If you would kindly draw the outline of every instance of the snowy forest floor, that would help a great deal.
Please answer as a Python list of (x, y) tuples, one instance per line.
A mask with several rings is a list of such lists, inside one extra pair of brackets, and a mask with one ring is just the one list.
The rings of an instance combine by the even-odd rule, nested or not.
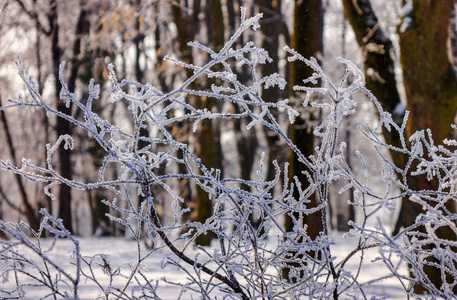
[[(127, 275), (137, 259), (137, 245), (135, 241), (121, 238), (103, 237), (101, 238), (84, 238), (80, 239), (81, 252), (84, 257), (91, 257), (98, 254), (105, 254), (112, 270), (121, 267), (123, 275)], [(145, 273), (151, 281), (159, 280), (158, 296), (163, 300), (172, 299), (200, 299), (200, 295), (188, 291), (180, 296), (181, 287), (167, 284), (163, 281), (185, 284), (189, 282), (187, 274), (174, 266), (168, 265), (164, 267), (165, 251), (153, 252), (142, 264)], [(389, 278), (379, 282), (375, 282), (364, 287), (365, 297), (370, 300), (374, 295), (378, 299), (405, 299), (406, 295), (398, 279), (394, 278)], [(360, 271), (359, 284), (367, 283), (372, 279), (381, 277), (390, 273), (381, 261), (375, 259), (379, 256), (376, 250), (365, 252), (363, 259), (363, 266)], [(72, 248), (73, 244), (67, 240), (60, 240), (49, 254), (56, 262), (60, 262), (62, 268), (70, 272), (76, 268), (71, 262)], [(340, 260), (356, 247), (357, 242), (355, 238), (345, 237), (343, 233), (338, 232), (331, 235), (333, 239), (332, 255), (336, 256), (336, 262)], [(79, 288), (80, 299), (104, 299), (99, 287), (91, 280), (83, 279)], [(110, 286), (109, 276), (103, 272), (103, 265), (97, 262), (93, 270), (101, 286), (105, 289)], [(24, 289), (26, 299), (37, 299), (46, 295), (48, 291), (41, 287), (31, 286)], [(360, 255), (356, 255), (348, 263), (346, 269), (355, 275), (360, 262)], [(14, 277), (11, 273), (9, 278), (3, 278), (3, 289), (13, 290), (16, 285)], [(126, 276), (115, 276), (111, 286), (122, 289), (127, 280)], [(133, 282), (127, 290), (129, 296), (137, 285)], [(43, 239), (41, 244), (47, 248), (52, 241)], [(268, 243), (274, 243), (278, 237), (270, 236)], [(407, 275), (406, 265), (402, 265), (402, 274)], [(25, 255), (30, 258), (34, 253), (25, 251)], [(8, 295), (0, 293), (0, 300)], [(0, 269), (5, 267), (4, 263), (0, 261)], [(359, 299), (363, 299), (362, 294), (354, 296)], [(347, 294), (341, 299), (349, 299)], [(199, 260), (204, 259), (201, 255)], [(208, 252), (212, 250), (207, 247)]]

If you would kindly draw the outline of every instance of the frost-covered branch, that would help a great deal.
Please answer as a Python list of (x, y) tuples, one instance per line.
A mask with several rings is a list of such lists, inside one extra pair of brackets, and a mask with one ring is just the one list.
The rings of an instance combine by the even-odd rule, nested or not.
[[(115, 266), (104, 253), (84, 257), (77, 239), (62, 227), (62, 222), (43, 210), (44, 219), (38, 233), (25, 226), (0, 221), (0, 228), (10, 239), (0, 242), (3, 278), (14, 277), (17, 288), (12, 290), (0, 289), (0, 293), (22, 296), (29, 285), (44, 287), (54, 296), (79, 298), (78, 290), (85, 280), (96, 284), (103, 298), (135, 299), (141, 296), (159, 300), (160, 285), (173, 285), (182, 292), (197, 293), (204, 299), (211, 299), (222, 293), (226, 299), (281, 299), (357, 297), (368, 298), (365, 288), (389, 278), (397, 278), (407, 293), (412, 294), (412, 286), (418, 284), (435, 296), (450, 297), (457, 281), (455, 243), (438, 237), (437, 231), (446, 229), (457, 235), (456, 215), (448, 206), (455, 201), (457, 155), (453, 149), (457, 144), (455, 140), (446, 140), (443, 145), (436, 145), (429, 130), (416, 132), (406, 142), (405, 133), (407, 114), (402, 124), (397, 124), (365, 86), (365, 75), (350, 61), (338, 59), (347, 68), (339, 82), (334, 84), (314, 58), (307, 59), (286, 46), (289, 61), (302, 60), (315, 72), (294, 90), (304, 92), (302, 104), (322, 110), (325, 117), (313, 131), (319, 142), (313, 155), (306, 157), (294, 143), (271, 110), (283, 111), (290, 125), (300, 113), (287, 101), (265, 102), (261, 95), (262, 89), (285, 88), (286, 82), (276, 73), (259, 79), (256, 71), (259, 66), (271, 61), (267, 52), (250, 41), (239, 48), (236, 42), (245, 31), (258, 28), (261, 14), (248, 19), (242, 9), (241, 26), (218, 53), (197, 42), (188, 43), (192, 47), (209, 55), (208, 61), (191, 65), (168, 56), (168, 61), (194, 73), (171, 91), (126, 80), (118, 81), (113, 65), (108, 69), (112, 86), (107, 92), (113, 106), (125, 101), (132, 127), (126, 129), (103, 118), (92, 109), (94, 102), (100, 100), (100, 87), (90, 80), (86, 99), (80, 99), (66, 86), (62, 63), (60, 71), (61, 89), (59, 98), (67, 104), (73, 103), (81, 113), (68, 115), (47, 104), (33, 79), (27, 77), (18, 61), (19, 74), (27, 86), (29, 97), (20, 97), (1, 109), (34, 107), (72, 123), (94, 139), (105, 153), (98, 180), (91, 183), (63, 178), (53, 167), (53, 157), (59, 148), (73, 149), (76, 140), (67, 135), (58, 137), (54, 144), (46, 145), (47, 157), (46, 166), (39, 166), (24, 158), (21, 166), (15, 166), (10, 161), (0, 160), (0, 169), (18, 174), (31, 181), (47, 184), (44, 192), (53, 198), (52, 188), (63, 183), (77, 190), (105, 188), (111, 191), (116, 198), (101, 201), (114, 212), (108, 218), (124, 227), (136, 241), (136, 260), (130, 264)], [(289, 150), (294, 152), (306, 167), (306, 183), (289, 177), (288, 163), (281, 169), (275, 161), (276, 176), (268, 181), (263, 172), (265, 162), (262, 155), (255, 178), (221, 178), (220, 171), (203, 164), (191, 146), (181, 140), (172, 129), (183, 121), (189, 122), (194, 132), (199, 130), (199, 122), (205, 119), (228, 120), (245, 117), (248, 130), (255, 126), (263, 126), (278, 135)], [(356, 94), (365, 94), (379, 112), (379, 128), (363, 130), (367, 141), (375, 146), (383, 165), (381, 177), (387, 188), (380, 196), (368, 186), (371, 167), (360, 151), (356, 151), (363, 174), (355, 173), (345, 156), (345, 145), (339, 138), (343, 120), (352, 117), (357, 108)], [(341, 192), (354, 189), (354, 200), (349, 202), (360, 214), (361, 222), (351, 222), (348, 237), (356, 237), (355, 246), (343, 257), (336, 258), (333, 251), (335, 244), (328, 221), (330, 186), (337, 181), (344, 182)], [(182, 205), (178, 184), (180, 179), (186, 179), (202, 188), (213, 201), (213, 215), (203, 223), (182, 218), (190, 210)], [(382, 210), (396, 210), (395, 200), (407, 196), (424, 209), (414, 224), (392, 237), (378, 218)], [(149, 277), (147, 270), (149, 258), (164, 254), (163, 268), (177, 267), (190, 278), (187, 283)], [(361, 280), (367, 251), (378, 251), (377, 259), (387, 267), (388, 273), (368, 281)], [(72, 241), (71, 268), (63, 267), (51, 256), (54, 245), (63, 238)], [(237, 103), (242, 111), (228, 113), (221, 104), (210, 110), (195, 107), (190, 97), (206, 97), (220, 103)], [(309, 238), (303, 216), (322, 211), (323, 232), (315, 239)], [(437, 190), (415, 190), (409, 186), (408, 176), (422, 176), (438, 182)], [(375, 133), (382, 127), (398, 132), (402, 147), (395, 147), (380, 140)], [(423, 271), (429, 265), (442, 271), (443, 287), (434, 287)], [(381, 152), (381, 147), (400, 152), (408, 158), (405, 166), (400, 168)], [(195, 245), (196, 236), (213, 232), (218, 241), (210, 249)], [(158, 205), (159, 199), (168, 203), (174, 214), (172, 220), (161, 221)], [(194, 81), (217, 79), (208, 90), (194, 90)], [(251, 80), (238, 80), (236, 70), (242, 66), (251, 70)], [(142, 227), (153, 244), (150, 250), (141, 248)], [(45, 230), (54, 238), (48, 250), (40, 245)], [(285, 215), (292, 218), (293, 228), (288, 232), (282, 224)], [(414, 277), (408, 277), (399, 271), (408, 263)], [(309, 207), (311, 197), (318, 195), (318, 207)], [(119, 172), (119, 178), (109, 180), (113, 168)], [(252, 214), (260, 220), (258, 227), (251, 223)], [(356, 270), (348, 268), (349, 262), (356, 260)], [(31, 251), (35, 257), (25, 256), (22, 251)], [(143, 128), (148, 128), (151, 135), (143, 136)], [(400, 194), (394, 194), (393, 187), (400, 188)], [(287, 276), (281, 271), (290, 268)], [(34, 241), (26, 234), (31, 231)], [(101, 276), (108, 278), (108, 286)]]

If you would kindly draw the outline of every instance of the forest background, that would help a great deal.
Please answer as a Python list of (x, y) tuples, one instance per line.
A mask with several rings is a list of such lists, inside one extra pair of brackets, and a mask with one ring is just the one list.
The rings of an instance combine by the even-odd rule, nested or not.
[[(70, 91), (83, 95), (91, 77), (103, 88), (108, 85), (108, 64), (114, 64), (118, 77), (158, 86), (168, 90), (186, 79), (187, 74), (181, 69), (163, 60), (165, 55), (171, 55), (190, 63), (202, 59), (187, 46), (187, 42), (195, 40), (217, 48), (223, 45), (239, 23), (239, 8), (244, 5), (251, 14), (258, 12), (264, 13), (261, 29), (247, 38), (259, 40), (274, 60), (259, 71), (265, 74), (277, 72), (290, 79), (293, 87), (294, 77), (305, 78), (312, 72), (303, 66), (285, 66), (286, 53), (281, 49), (285, 45), (294, 45), (306, 57), (316, 56), (328, 71), (338, 76), (341, 70), (334, 59), (339, 56), (352, 59), (362, 67), (364, 58), (357, 45), (350, 25), (344, 16), (342, 4), (338, 1), (301, 1), (301, 6), (291, 1), (198, 1), (181, 3), (170, 1), (69, 1), (3, 1), (1, 15), (2, 45), (1, 49), (2, 103), (7, 105), (7, 99), (16, 97), (24, 86), (17, 74), (15, 62), (20, 56), (27, 73), (36, 79), (40, 90), (49, 103), (67, 111), (72, 110), (58, 101), (60, 91), (59, 66), (62, 61), (67, 61), (65, 73)], [(63, 219), (67, 228), (78, 235), (91, 235), (101, 227), (112, 235), (124, 235), (105, 215), (107, 208), (99, 202), (106, 197), (103, 191), (72, 191), (61, 185), (57, 201), (52, 201), (43, 192), (43, 187), (6, 173), (1, 176), (0, 194), (2, 219), (10, 221), (25, 220), (37, 229), (40, 220), (39, 209), (44, 207)], [(76, 132), (78, 150), (59, 152), (57, 167), (65, 178), (97, 178), (102, 158), (88, 136), (57, 118), (53, 120), (34, 111), (2, 111), (2, 131), (4, 143), (0, 145), (3, 159), (9, 159), (18, 166), (23, 156), (43, 165), (46, 159), (45, 145), (63, 134)], [(203, 124), (209, 127), (197, 137), (190, 137), (188, 128), (175, 128), (182, 132), (182, 139), (208, 153), (200, 155), (209, 160), (208, 164), (243, 178), (250, 178), (256, 160), (262, 152), (267, 152), (269, 162), (277, 158), (282, 164), (290, 158), (285, 146), (274, 142), (279, 137), (267, 136), (259, 129), (246, 130), (236, 124)], [(379, 30), (398, 43), (395, 30), (401, 10), (397, 0), (386, 6), (375, 1), (373, 11), (380, 14)], [(94, 109), (108, 118), (122, 119), (123, 112), (120, 107), (111, 107), (101, 92), (102, 98)], [(312, 119), (294, 127), (299, 128), (298, 136), (303, 136), (304, 146), (313, 149), (313, 138), (310, 133), (313, 123)], [(279, 101), (291, 97), (292, 90), (271, 90), (264, 94), (268, 101)], [(193, 208), (199, 200), (198, 192), (189, 186), (182, 196)], [(340, 217), (332, 216), (336, 227), (345, 227), (350, 217), (348, 212), (339, 208)], [(224, 142), (231, 151), (222, 151), (221, 136), (228, 136), (231, 142)], [(271, 168), (267, 171), (269, 179), (275, 173)], [(205, 213), (194, 212), (194, 218)], [(392, 48), (385, 53), (394, 54)], [(358, 131), (348, 126), (348, 130)], [(164, 207), (164, 216), (168, 209)]]

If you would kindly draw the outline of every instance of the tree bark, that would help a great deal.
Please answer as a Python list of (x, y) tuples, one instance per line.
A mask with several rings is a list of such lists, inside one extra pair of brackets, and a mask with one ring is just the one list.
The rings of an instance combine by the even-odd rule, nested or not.
[[(384, 110), (392, 113), (401, 103), (401, 99), (397, 87), (394, 70), (395, 68), (394, 63), (393, 46), (392, 42), (379, 26), (378, 19), (372, 8), (370, 1), (366, 1), (360, 0), (356, 1), (350, 0), (343, 0), (344, 11), (345, 15), (352, 27), (364, 57), (364, 70), (366, 77), (366, 86), (377, 98)], [(401, 144), (397, 133), (384, 130), (383, 133), (387, 143), (401, 148)], [(399, 168), (404, 165), (404, 156), (395, 152), (390, 152)], [(402, 122), (403, 114), (393, 115), (395, 121)]]
[[(56, 0), (51, 0), (49, 6), (49, 11), (47, 16), (50, 27), (50, 34), (52, 65), (52, 71), (55, 83), (55, 99), (57, 103), (57, 110), (65, 114), (71, 114), (71, 110), (72, 106), (67, 107), (60, 99), (60, 93), (62, 86), (59, 77), (59, 68), (62, 57), (62, 50), (59, 45), (59, 35), (58, 12), (57, 10), (58, 4)], [(70, 187), (64, 184), (60, 184), (59, 188), (58, 197), (59, 204), (58, 217), (62, 219), (64, 227), (71, 232), (74, 232), (72, 218), (73, 220), (71, 204), (72, 200)], [(58, 150), (59, 172), (61, 176), (69, 180), (71, 180), (73, 176), (73, 168), (71, 160), (71, 151), (63, 148), (65, 147), (59, 147)], [(66, 120), (58, 117), (56, 123), (56, 131), (58, 137), (66, 134), (71, 134), (72, 132), (70, 123)]]
[[(412, 21), (406, 30), (399, 30), (400, 39), (401, 55), (400, 59), (403, 71), (404, 86), (407, 99), (407, 108), (410, 112), (410, 117), (407, 127), (408, 136), (418, 130), (427, 128), (431, 129), (435, 142), (440, 143), (446, 138), (452, 138), (452, 129), (449, 125), (453, 123), (457, 108), (457, 81), (454, 69), (447, 52), (448, 31), (450, 15), (454, 4), (454, 0), (444, 0), (440, 1), (413, 1), (413, 10), (410, 16)], [(438, 180), (429, 181), (424, 175), (410, 180), (410, 184), (413, 189), (434, 191), (438, 189)], [(403, 226), (408, 226), (414, 221), (416, 216), (423, 211), (421, 205), (404, 199), (401, 204), (408, 213)], [(442, 284), (441, 270), (435, 267), (427, 266), (423, 270), (438, 289)], [(442, 227), (437, 230), (438, 237), (448, 240), (456, 240), (455, 233), (448, 227)], [(455, 202), (449, 202), (445, 204), (450, 213), (456, 213)], [(415, 292), (421, 293), (426, 291), (422, 286), (416, 285), (414, 288)]]
[(448, 40), (448, 30), (450, 15), (454, 1), (450, 0), (440, 1), (413, 1), (412, 23), (404, 32), (400, 31), (401, 60), (406, 95), (408, 100), (407, 108), (410, 112), (411, 122), (408, 123), (408, 133), (411, 134), (417, 130), (428, 128), (432, 130), (434, 138), (440, 143), (444, 138), (452, 137), (452, 129), (450, 125), (454, 119), (457, 108), (457, 82), (455, 72), (449, 60), (446, 44)]
[[(37, 74), (38, 92), (41, 96), (43, 93), (44, 82), (43, 75), (43, 65), (41, 57), (42, 47), (40, 25), (38, 18), (34, 20), (35, 23), (36, 37), (35, 50), (36, 62)], [(53, 208), (53, 203), (52, 198), (43, 193), (40, 193), (37, 198), (38, 206), (38, 211), (42, 208), (46, 208), (48, 212), (52, 214)], [(48, 144), (50, 141), (50, 131), (49, 120), (46, 114), (43, 110), (41, 113), (42, 114), (41, 119), (44, 135), (44, 145)], [(43, 152), (43, 161), (46, 161), (47, 153), (46, 147), (44, 148), (42, 154)], [(37, 10), (37, 4), (34, 0), (34, 9)], [(42, 184), (41, 190), (44, 189), (45, 185), (46, 184)]]
[[(401, 100), (396, 81), (394, 70), (394, 66), (393, 45), (391, 41), (379, 26), (378, 18), (374, 12), (369, 1), (361, 1), (343, 0), (344, 12), (347, 19), (351, 25), (355, 34), (358, 43), (364, 57), (364, 71), (366, 78), (366, 86), (375, 95), (385, 111), (392, 112), (401, 104)], [(394, 131), (389, 132), (383, 127), (382, 132), (387, 144), (402, 148), (401, 142), (398, 133)], [(405, 158), (403, 154), (396, 151), (390, 151), (393, 160), (396, 165), (402, 169), (405, 165)], [(403, 204), (400, 211), (398, 220), (393, 233), (398, 234), (403, 222), (407, 217), (406, 207)], [(393, 115), (395, 121), (401, 124), (404, 114)]]
[[(279, 37), (281, 33), (282, 23), (281, 0), (276, 1), (262, 0), (257, 0), (253, 3), (258, 6), (259, 12), (263, 14), (263, 17), (260, 21), (262, 36), (262, 46), (268, 53), (272, 61), (265, 64), (261, 65), (261, 72), (263, 78), (274, 73), (279, 73), (279, 68), (278, 64), (279, 60)], [(266, 159), (266, 180), (274, 180), (276, 171), (274, 166), (273, 161), (277, 161), (282, 168), (287, 158), (287, 152), (284, 148), (284, 145), (280, 143), (280, 138), (278, 134), (271, 131), (268, 127), (263, 127), (268, 149)], [(273, 103), (278, 102), (279, 98), (285, 95), (281, 95), (277, 87), (261, 90), (261, 96), (264, 101)], [(252, 225), (256, 228), (259, 228), (258, 236), (264, 236), (264, 229), (259, 227), (262, 223), (262, 219), (256, 219), (254, 214), (250, 215)], [(270, 110), (274, 118), (278, 121), (279, 112), (273, 108)]]
[[(31, 18), (35, 23), (36, 28), (49, 39), (51, 54), (52, 74), (54, 78), (55, 99), (57, 110), (65, 114), (72, 114), (72, 105), (67, 106), (60, 98), (61, 85), (59, 77), (59, 67), (62, 60), (63, 52), (60, 46), (60, 42), (59, 35), (60, 33), (58, 8), (59, 4), (57, 0), (49, 0), (48, 9), (45, 15), (48, 24), (46, 26), (42, 24), (42, 20), (36, 12), (28, 9), (22, 0), (16, 0), (23, 12)], [(67, 83), (70, 91), (74, 91), (80, 65), (81, 43), (82, 36), (87, 33), (89, 29), (87, 25), (87, 7), (83, 7), (86, 1), (80, 1), (81, 8), (74, 34), (73, 52), (70, 61), (70, 75)], [(73, 218), (71, 205), (72, 201), (71, 188), (64, 184), (59, 185), (58, 199), (59, 203), (58, 217), (63, 220), (63, 225), (71, 232), (73, 232), (72, 218)], [(58, 152), (58, 165), (60, 176), (72, 181), (73, 175), (72, 157), (71, 151), (63, 149), (65, 147), (59, 147)], [(56, 121), (56, 130), (57, 136), (66, 135), (71, 135), (73, 131), (72, 126), (67, 120), (58, 117)]]
[[(33, 230), (38, 231), (40, 226), (39, 216), (36, 213), (37, 210), (33, 207), (29, 200), (21, 175), (17, 174), (13, 174), (16, 181), (19, 191), (20, 198), (23, 206), (24, 206), (24, 213), (30, 225)], [(12, 164), (16, 166), (18, 162), (16, 154), (16, 149), (14, 146), (8, 123), (7, 117), (4, 110), (0, 110), (0, 118), (5, 132), (7, 145), (10, 152)], [(1, 105), (1, 97), (0, 100), (0, 107)]]
[[(196, 156), (201, 158), (201, 163), (208, 168), (218, 168), (218, 160), (221, 161), (219, 156), (222, 154), (220, 150), (220, 137), (216, 137), (216, 131), (214, 127), (213, 120), (209, 119), (203, 119), (200, 123), (197, 135)], [(220, 50), (224, 44), (224, 27), (221, 0), (209, 0), (206, 9), (210, 42), (216, 52)], [(207, 193), (198, 184), (196, 187), (196, 221), (203, 223), (213, 214), (213, 206), (212, 199), (209, 198)], [(216, 104), (216, 100), (203, 97), (197, 97), (197, 107), (205, 108), (210, 112)], [(214, 237), (213, 233), (208, 232), (197, 237), (195, 242), (200, 245), (210, 245), (211, 241)], [(208, 87), (215, 81), (207, 80), (206, 87)], [(215, 66), (216, 70), (219, 66)]]
[[(318, 57), (322, 55), (323, 51), (323, 9), (321, 0), (309, 0), (296, 3), (294, 13), (294, 31), (292, 35), (292, 48), (305, 57)], [(289, 129), (289, 135), (294, 143), (306, 157), (313, 154), (314, 150), (314, 137), (310, 122), (301, 114)], [(298, 85), (305, 79), (311, 76), (313, 72), (307, 65), (299, 61), (293, 61), (289, 67), (289, 82), (290, 94), (294, 95), (293, 86)], [(314, 240), (322, 230), (322, 216), (321, 212), (317, 212), (304, 217), (304, 223), (313, 226), (308, 226), (308, 234), (310, 238)], [(295, 175), (303, 185), (309, 180), (303, 173), (306, 169), (305, 165), (298, 161), (298, 156), (291, 152), (291, 156), (289, 160), (292, 172), (290, 174), (291, 180)], [(318, 198), (312, 197), (310, 204), (310, 208), (318, 205)], [(287, 218), (286, 229), (291, 230), (293, 226), (290, 219)], [(296, 189), (294, 197), (299, 197)]]
[[(312, 56), (319, 58), (323, 52), (323, 15), (324, 13), (321, 0), (308, 0), (306, 1), (296, 1), (294, 12), (294, 22), (291, 43), (292, 48), (307, 58)], [(296, 119), (294, 123), (289, 128), (289, 136), (291, 140), (306, 157), (314, 154), (314, 138), (311, 120), (305, 117), (308, 108), (302, 108), (302, 113)], [(293, 219), (297, 220), (303, 220), (303, 226), (307, 227), (306, 231), (307, 235), (311, 240), (315, 240), (323, 230), (322, 211), (320, 210), (308, 215), (294, 213), (292, 216), (286, 215), (285, 222), (285, 231), (292, 232), (294, 224)], [(289, 66), (289, 93), (291, 97), (294, 95), (293, 85), (299, 85), (305, 79), (311, 76), (313, 72), (305, 63), (298, 61), (292, 61)], [(298, 156), (291, 150), (289, 159), (290, 167), (289, 178), (292, 182), (296, 176), (305, 189), (309, 179), (302, 173), (308, 170), (304, 164), (298, 160)], [(313, 194), (307, 207), (309, 209), (319, 205), (319, 199)], [(289, 278), (289, 267), (282, 270), (282, 277), (289, 280), (296, 280), (293, 278)], [(293, 195), (297, 202), (300, 196), (297, 189), (294, 189)], [(307, 255), (314, 257), (321, 255), (313, 251), (309, 251)], [(297, 242), (303, 242), (303, 237), (297, 237)], [(297, 255), (294, 252), (289, 255)]]
[[(260, 22), (261, 26), (261, 30), (263, 35), (262, 46), (269, 54), (272, 61), (261, 66), (261, 72), (263, 77), (279, 72), (278, 64), (279, 60), (278, 52), (279, 48), (279, 38), (281, 31), (283, 21), (281, 17), (281, 0), (277, 1), (261, 0), (256, 0), (255, 3), (259, 8), (259, 12), (263, 14), (263, 17)], [(267, 139), (268, 150), (266, 162), (267, 162), (267, 180), (273, 180), (275, 176), (275, 169), (271, 161), (277, 160), (280, 165), (283, 165), (286, 159), (287, 159), (284, 154), (284, 150), (280, 145), (280, 139), (278, 134), (271, 132), (268, 128), (264, 127), (264, 131)], [(270, 89), (262, 91), (262, 99), (266, 102), (278, 102), (280, 95), (278, 88), (270, 88)], [(278, 111), (273, 109), (272, 113), (276, 120), (278, 116)]]
[[(400, 57), (408, 109), (410, 113), (406, 131), (407, 137), (417, 130), (430, 128), (433, 133), (434, 140), (440, 143), (444, 138), (452, 137), (452, 131), (450, 125), (453, 121), (457, 108), (457, 83), (452, 64), (449, 60), (447, 47), (449, 19), (454, 0), (444, 0), (430, 1), (414, 0), (411, 12), (399, 27), (400, 45), (401, 53)], [(386, 111), (393, 112), (400, 102), (394, 76), (391, 54), (392, 44), (379, 27), (378, 21), (369, 1), (361, 1), (343, 0), (345, 13), (354, 30), (358, 42), (364, 54), (365, 62), (365, 73), (367, 77), (367, 86), (378, 99)], [(404, 198), (402, 202), (399, 218), (395, 227), (394, 234), (398, 233), (401, 227), (407, 227), (414, 224), (417, 215), (423, 212), (422, 207)], [(408, 176), (408, 185), (413, 190), (436, 190), (438, 182), (434, 181), (429, 181), (423, 176), (416, 177)], [(442, 284), (440, 272), (437, 268), (427, 268), (423, 270), (438, 289)], [(437, 233), (439, 237), (451, 240), (457, 239), (449, 228), (443, 227)], [(387, 143), (399, 147), (399, 140), (395, 133), (383, 132)], [(402, 169), (405, 165), (405, 157), (397, 152), (391, 152), (394, 163)], [(454, 203), (448, 203), (447, 208), (452, 212), (456, 211)], [(424, 292), (423, 288), (415, 285), (415, 292)]]
[[(172, 9), (173, 20), (177, 28), (177, 39), (179, 51), (179, 55), (182, 61), (193, 65), (193, 58), (191, 50), (187, 43), (189, 40), (193, 40), (194, 36), (198, 27), (198, 19), (193, 15), (186, 18), (180, 6), (174, 5), (173, 4)], [(184, 200), (180, 204), (182, 209), (189, 209), (189, 212), (182, 215), (181, 222), (184, 224), (189, 221), (194, 221), (196, 213), (195, 210), (195, 196), (192, 192), (192, 185), (190, 180), (186, 178), (179, 179), (183, 191), (178, 195)], [(191, 128), (191, 123), (187, 120), (183, 120), (185, 121), (173, 123), (172, 134), (178, 142), (185, 143), (189, 143), (189, 136)], [(199, 0), (194, 1), (192, 10), (193, 14), (199, 14), (201, 9)], [(183, 174), (187, 173), (188, 171), (185, 165), (179, 164), (178, 168), (180, 173)], [(185, 70), (187, 79), (188, 78), (193, 75), (191, 70)], [(179, 159), (183, 159), (185, 154), (181, 151), (179, 151), (178, 156)]]
[[(193, 63), (193, 58), (191, 49), (187, 46), (187, 42), (194, 39), (199, 25), (198, 15), (201, 10), (201, 1), (194, 1), (192, 10), (194, 14), (185, 17), (180, 7), (176, 5), (172, 6), (172, 11), (175, 23), (177, 27), (180, 55), (182, 60), (188, 63)], [(218, 167), (217, 162), (217, 156), (221, 155), (220, 146), (220, 139), (214, 138), (215, 134), (214, 126), (211, 119), (200, 120), (198, 132), (196, 138), (196, 156), (201, 158), (201, 163), (209, 169)], [(224, 43), (224, 27), (222, 9), (220, 0), (211, 0), (206, 3), (205, 11), (209, 34), (209, 42), (215, 51), (223, 47)], [(196, 185), (196, 189), (194, 205), (185, 199), (183, 205), (195, 207), (193, 215), (187, 216), (191, 219), (203, 223), (213, 214), (212, 207), (212, 199), (209, 198), (207, 192), (203, 190), (200, 186)], [(189, 100), (198, 108), (212, 110), (215, 103), (214, 99), (209, 99), (205, 97), (193, 97)], [(198, 235), (195, 241), (198, 245), (209, 245), (214, 235), (210, 233)], [(190, 129), (189, 124), (176, 124), (176, 131), (178, 135), (185, 136), (189, 136), (181, 131)], [(193, 83), (193, 87), (199, 89), (205, 89), (205, 86), (199, 86), (202, 82), (198, 81)], [(188, 77), (192, 76), (193, 70), (186, 70)], [(207, 79), (206, 86), (210, 86), (211, 82)]]
[[(67, 106), (59, 97), (62, 86), (59, 79), (59, 67), (62, 60), (62, 50), (59, 44), (58, 4), (56, 0), (54, 0), (50, 4), (50, 10), (48, 14), (48, 19), (51, 26), (51, 46), (53, 70), (53, 74), (55, 82), (55, 95), (57, 103), (57, 110), (68, 115), (72, 115), (72, 102)], [(69, 78), (67, 83), (69, 91), (75, 91), (76, 86), (76, 82), (78, 78), (81, 61), (81, 42), (84, 35), (88, 33), (89, 27), (87, 24), (87, 8), (81, 7), (74, 34), (73, 51), (71, 59), (70, 72)], [(63, 224), (70, 232), (74, 233), (73, 226), (72, 199), (71, 188), (65, 184), (60, 184), (58, 197), (59, 201), (59, 206), (58, 217), (63, 220)], [(72, 151), (59, 146), (58, 151), (58, 155), (60, 175), (68, 180), (72, 180), (74, 173), (72, 159)], [(72, 136), (73, 130), (73, 124), (62, 118), (57, 118), (56, 125), (57, 136), (68, 135)]]

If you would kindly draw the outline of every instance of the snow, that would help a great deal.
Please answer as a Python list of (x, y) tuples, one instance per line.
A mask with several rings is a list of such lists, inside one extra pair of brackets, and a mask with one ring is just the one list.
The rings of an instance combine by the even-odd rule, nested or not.
[(403, 7), (401, 13), (402, 18), (403, 18), (400, 30), (401, 33), (405, 33), (409, 27), (411, 25), (412, 21), (411, 15), (413, 11), (413, 5), (412, 1), (408, 1)]
[[(108, 287), (122, 289), (126, 284), (128, 276), (114, 276), (110, 285), (110, 278), (104, 270), (100, 254), (103, 254), (113, 271), (120, 267), (122, 275), (128, 275), (130, 270), (138, 258), (136, 241), (121, 238), (107, 237), (99, 237), (97, 238), (81, 238), (80, 243), (82, 256), (87, 258), (92, 257), (97, 257), (95, 266), (93, 270), (95, 276), (98, 280), (99, 286), (89, 279), (82, 279), (79, 289), (80, 299), (96, 299), (102, 295), (100, 286), (107, 290)], [(180, 269), (170, 265), (164, 266), (165, 252), (157, 251), (142, 262), (147, 278), (153, 281), (157, 280), (161, 281), (158, 286), (157, 294), (162, 300), (177, 299), (182, 291), (179, 286), (167, 284), (163, 280), (170, 282), (185, 284), (189, 281), (188, 275)], [(375, 261), (379, 256), (376, 250), (371, 250), (364, 253), (363, 258), (356, 255), (346, 263), (346, 269), (349, 273), (356, 274), (361, 258), (363, 262), (363, 266), (360, 270), (359, 284), (367, 283), (371, 280), (390, 273), (380, 260)], [(382, 281), (371, 284), (363, 288), (368, 300), (373, 296), (391, 299), (405, 299), (405, 292), (397, 278), (388, 278)], [(62, 268), (74, 275), (75, 267), (71, 258), (73, 245), (71, 241), (61, 239), (54, 247), (49, 255), (62, 264)], [(357, 246), (357, 238), (348, 237), (341, 233), (336, 232), (331, 235), (333, 242), (331, 249), (338, 263)], [(30, 286), (24, 289), (26, 299), (34, 299), (45, 296), (49, 291), (42, 287)], [(4, 277), (0, 295), (0, 299), (7, 296), (2, 290), (12, 290), (17, 286), (12, 275), (6, 282)], [(199, 299), (201, 294), (188, 291), (178, 299)], [(137, 288), (137, 284), (131, 283), (126, 291), (129, 296)], [(53, 241), (49, 239), (41, 239), (43, 248), (49, 247)], [(36, 257), (37, 264), (39, 259), (29, 250), (24, 251), (26, 257)], [(270, 236), (268, 243), (274, 243), (278, 238), (274, 236)], [(401, 273), (407, 276), (407, 271), (403, 263)], [(0, 261), (0, 267), (2, 270), (5, 266), (5, 261)], [(141, 246), (143, 252), (147, 252), (146, 248)], [(223, 295), (223, 292), (217, 292), (214, 296), (218, 294)], [(83, 267), (83, 271), (88, 271), (87, 267)], [(213, 249), (206, 249), (211, 253)], [(29, 278), (28, 282), (33, 283)], [(360, 292), (357, 296), (361, 296)]]

